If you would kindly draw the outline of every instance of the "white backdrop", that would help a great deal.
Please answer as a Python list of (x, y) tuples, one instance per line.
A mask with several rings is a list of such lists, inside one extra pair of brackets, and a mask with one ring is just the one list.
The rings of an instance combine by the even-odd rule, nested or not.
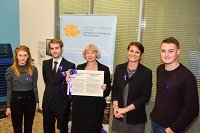
[(64, 50), (63, 55), (67, 60), (71, 61), (77, 65), (78, 64), (84, 63), (86, 62), (84, 58), (82, 56), (82, 51), (86, 45), (90, 44), (94, 44), (99, 48), (101, 55), (101, 59), (100, 57), (99, 62), (109, 67), (111, 74), (113, 73), (114, 53), (115, 46), (116, 30), (117, 20), (117, 16), (113, 16), (107, 15), (108, 16), (96, 15), (60, 15), (60, 37), (64, 44)]

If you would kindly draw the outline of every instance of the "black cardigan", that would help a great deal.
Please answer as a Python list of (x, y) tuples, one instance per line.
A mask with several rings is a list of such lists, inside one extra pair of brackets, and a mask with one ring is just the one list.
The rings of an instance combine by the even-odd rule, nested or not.
[[(104, 109), (106, 108), (106, 104), (105, 97), (109, 95), (111, 90), (111, 86), (110, 82), (111, 84), (110, 76), (110, 72), (108, 67), (102, 64), (97, 61), (98, 65), (98, 71), (104, 71), (104, 84), (108, 85), (106, 86), (106, 90), (104, 90), (104, 92), (103, 97), (99, 97), (83, 96), (74, 96), (73, 103), (75, 106), (79, 104), (79, 105), (81, 104), (85, 104), (83, 105), (87, 104), (87, 101), (91, 101), (92, 100), (93, 102), (97, 102), (99, 107), (100, 108), (104, 108)], [(87, 64), (87, 62), (82, 64), (81, 64), (77, 66), (77, 70), (85, 70), (85, 68)]]
[[(137, 71), (131, 76), (133, 77), (128, 78), (128, 75), (126, 79), (126, 81), (124, 76), (129, 74), (127, 72), (127, 68), (128, 62), (126, 62), (126, 63), (118, 65), (116, 67), (114, 75), (114, 79), (112, 89), (112, 101), (117, 100), (118, 102), (118, 107), (120, 108), (124, 108), (123, 91), (128, 82), (129, 84), (129, 89), (127, 101), (127, 106), (133, 103), (136, 109), (135, 109), (131, 111), (127, 112), (127, 123), (130, 124), (134, 125), (142, 123), (144, 123), (147, 121), (145, 107), (145, 102), (146, 104), (149, 100), (151, 95), (152, 87), (152, 71), (146, 67), (139, 63), (138, 66)], [(121, 118), (118, 120), (122, 120), (122, 118)]]

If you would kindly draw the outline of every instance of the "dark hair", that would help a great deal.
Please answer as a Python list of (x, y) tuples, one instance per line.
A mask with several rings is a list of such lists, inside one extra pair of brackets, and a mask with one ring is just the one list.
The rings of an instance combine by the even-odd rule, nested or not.
[(61, 40), (57, 38), (53, 38), (55, 39), (51, 39), (48, 45), (50, 49), (50, 45), (51, 43), (55, 44), (59, 44), (61, 48), (63, 47), (63, 43), (62, 40)]
[(178, 40), (177, 40), (173, 37), (169, 37), (165, 39), (164, 39), (161, 44), (162, 45), (164, 43), (170, 44), (171, 43), (175, 44), (179, 50), (179, 44)]
[(142, 53), (144, 53), (144, 47), (141, 43), (137, 42), (132, 42), (128, 45), (127, 50), (129, 50), (131, 46), (135, 46), (138, 47), (139, 51), (140, 50), (142, 56)]

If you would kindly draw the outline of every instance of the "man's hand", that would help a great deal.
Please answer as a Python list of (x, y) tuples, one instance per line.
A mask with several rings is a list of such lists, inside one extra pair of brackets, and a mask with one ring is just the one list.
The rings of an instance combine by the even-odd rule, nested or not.
[(171, 130), (172, 129), (168, 127), (167, 129), (166, 127), (166, 133), (175, 133)]

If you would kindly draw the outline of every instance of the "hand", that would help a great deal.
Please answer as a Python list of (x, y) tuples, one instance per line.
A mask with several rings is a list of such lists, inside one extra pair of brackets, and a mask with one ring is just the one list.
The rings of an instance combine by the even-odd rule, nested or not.
[(122, 114), (120, 114), (114, 117), (118, 118), (124, 118), (124, 115)]
[(113, 111), (113, 113), (115, 116), (118, 112), (118, 106), (116, 106)]
[(68, 84), (69, 76), (68, 74), (65, 79), (67, 84)]
[(11, 115), (11, 111), (10, 108), (7, 108), (6, 111), (6, 115), (9, 116)]
[(39, 108), (39, 103), (36, 103), (36, 112)]
[(117, 107), (115, 107), (113, 112), (115, 117), (118, 118), (124, 118), (123, 114), (120, 114), (118, 111), (119, 108)]
[(168, 127), (167, 129), (166, 127), (166, 133), (175, 133), (171, 130), (172, 129)]
[(121, 108), (115, 107), (114, 110), (114, 116), (117, 118), (124, 118), (124, 115), (122, 114), (126, 113), (125, 110), (125, 108)]
[(101, 89), (104, 91), (105, 90), (107, 85), (106, 84), (102, 84)]

